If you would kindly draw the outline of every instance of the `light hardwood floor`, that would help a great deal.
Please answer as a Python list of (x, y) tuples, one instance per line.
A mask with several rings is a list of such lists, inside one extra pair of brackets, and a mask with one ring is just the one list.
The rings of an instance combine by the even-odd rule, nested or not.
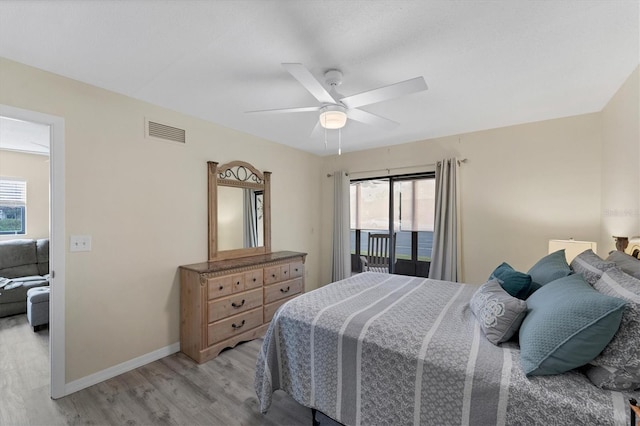
[(256, 357), (262, 341), (258, 339), (225, 351), (215, 359), (199, 365), (180, 353), (172, 355), (58, 400), (51, 400), (49, 394), (48, 329), (33, 333), (24, 314), (0, 319), (0, 425), (230, 425), (311, 425), (311, 412), (280, 391), (275, 393), (272, 406), (266, 415), (260, 414), (253, 384)]

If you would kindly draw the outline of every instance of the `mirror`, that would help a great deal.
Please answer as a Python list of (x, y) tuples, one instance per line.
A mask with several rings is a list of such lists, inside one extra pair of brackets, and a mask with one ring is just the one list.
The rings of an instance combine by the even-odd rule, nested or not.
[(229, 250), (243, 248), (259, 247), (264, 245), (263, 218), (263, 191), (249, 188), (240, 188), (225, 186), (218, 186), (217, 236), (218, 250)]
[(235, 161), (219, 167), (216, 162), (208, 162), (209, 204), (209, 260), (215, 260), (226, 259), (270, 252), (270, 172), (261, 173), (250, 164), (242, 161)]

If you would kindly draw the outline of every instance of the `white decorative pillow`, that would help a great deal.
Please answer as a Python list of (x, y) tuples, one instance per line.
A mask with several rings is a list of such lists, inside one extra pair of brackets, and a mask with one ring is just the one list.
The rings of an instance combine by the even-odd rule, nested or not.
[(478, 321), (483, 332), (489, 341), (496, 345), (509, 340), (518, 330), (527, 312), (527, 305), (525, 301), (512, 296), (503, 289), (498, 281), (494, 279), (489, 281), (481, 286), (473, 296), (470, 302), (470, 308)]
[(615, 372), (615, 376), (624, 377), (625, 386), (633, 388), (640, 387), (640, 280), (627, 274), (616, 267), (608, 270), (602, 276), (594, 285), (595, 289), (604, 294), (622, 299), (627, 302), (618, 331), (602, 352), (590, 364), (605, 367), (610, 372)]

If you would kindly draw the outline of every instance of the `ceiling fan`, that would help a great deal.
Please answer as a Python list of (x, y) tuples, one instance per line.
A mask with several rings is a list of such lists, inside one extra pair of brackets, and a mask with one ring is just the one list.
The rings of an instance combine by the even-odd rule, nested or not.
[(318, 121), (312, 134), (316, 132), (320, 127), (327, 129), (340, 129), (346, 125), (348, 119), (387, 129), (395, 127), (399, 123), (358, 108), (420, 91), (427, 90), (427, 85), (423, 77), (418, 77), (397, 83), (370, 90), (346, 97), (339, 94), (336, 89), (342, 82), (342, 71), (335, 69), (328, 70), (324, 75), (326, 84), (330, 87), (329, 92), (312, 74), (304, 65), (297, 63), (283, 63), (282, 66), (296, 79), (319, 101), (320, 105), (312, 106), (251, 111), (246, 113), (259, 113), (263, 114), (280, 113), (313, 112), (320, 112)]

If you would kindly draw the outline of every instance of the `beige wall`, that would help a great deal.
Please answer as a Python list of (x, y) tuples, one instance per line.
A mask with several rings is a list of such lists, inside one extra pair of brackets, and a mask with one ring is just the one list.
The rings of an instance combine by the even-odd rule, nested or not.
[(601, 239), (603, 243), (601, 254), (605, 254), (614, 249), (615, 245), (612, 236), (640, 236), (640, 71), (637, 67), (602, 111), (603, 144), (602, 155), (602, 234)]
[[(291, 250), (307, 252), (306, 276), (308, 289), (318, 286), (320, 250), (317, 236), (320, 229), (320, 158), (312, 155), (114, 93), (0, 58), (0, 103), (63, 117), (65, 121), (66, 200), (65, 204), (66, 240), (73, 234), (92, 235), (92, 252), (66, 253), (66, 375), (69, 382), (167, 346), (179, 341), (179, 284), (177, 271), (178, 265), (204, 261), (207, 257), (207, 184), (206, 161), (228, 162), (243, 159), (260, 169), (272, 171), (272, 245), (274, 250)], [(144, 117), (186, 129), (187, 145), (144, 138)]]
[[(272, 173), (273, 249), (307, 251), (307, 291), (331, 281), (332, 182), (325, 174), (341, 169), (355, 171), (402, 168), (399, 172), (433, 170), (432, 164), (445, 157), (455, 156), (469, 159), (461, 168), (463, 255), (463, 280), (479, 284), (503, 260), (524, 271), (546, 252), (549, 238), (595, 239), (600, 245), (609, 231), (601, 231), (602, 207), (609, 203), (600, 195), (613, 185), (603, 177), (601, 156), (618, 140), (616, 120), (622, 120), (628, 129), (619, 156), (638, 155), (632, 128), (638, 121), (626, 99), (638, 89), (633, 81), (609, 103), (608, 111), (418, 142), (385, 148), (321, 158), (139, 101), (0, 58), (0, 103), (59, 116), (65, 118), (66, 176), (66, 241), (71, 234), (90, 234), (94, 239), (91, 253), (66, 253), (66, 354), (67, 382), (72, 381), (179, 341), (179, 299), (177, 266), (207, 259), (206, 190), (206, 161), (244, 160)], [(144, 138), (144, 117), (186, 129), (188, 143), (183, 145)], [(380, 175), (386, 172), (353, 174), (353, 178)], [(613, 160), (604, 165), (607, 173)]]
[(26, 235), (0, 235), (0, 240), (5, 240), (19, 238), (31, 238), (36, 239), (49, 237), (49, 157), (45, 156), (4, 150), (0, 150), (0, 176), (15, 177), (23, 179), (27, 181)]
[[(360, 171), (402, 167), (391, 174), (434, 169), (433, 163), (443, 158), (455, 156), (469, 161), (460, 168), (461, 186), (461, 208), (463, 280), (472, 283), (483, 283), (494, 268), (504, 261), (521, 270), (527, 270), (541, 257), (546, 254), (549, 239), (570, 237), (598, 241), (600, 236), (601, 128), (599, 113), (590, 114), (502, 128), (335, 156), (325, 159), (323, 175), (337, 170)], [(323, 177), (323, 227), (330, 230), (332, 225), (332, 180)], [(331, 258), (323, 257), (321, 282), (325, 283), (330, 280)], [(330, 253), (331, 237), (329, 232), (324, 232), (322, 243), (322, 253)], [(352, 175), (352, 177), (383, 176), (387, 171), (369, 173)], [(432, 165), (412, 168), (406, 166)]]

